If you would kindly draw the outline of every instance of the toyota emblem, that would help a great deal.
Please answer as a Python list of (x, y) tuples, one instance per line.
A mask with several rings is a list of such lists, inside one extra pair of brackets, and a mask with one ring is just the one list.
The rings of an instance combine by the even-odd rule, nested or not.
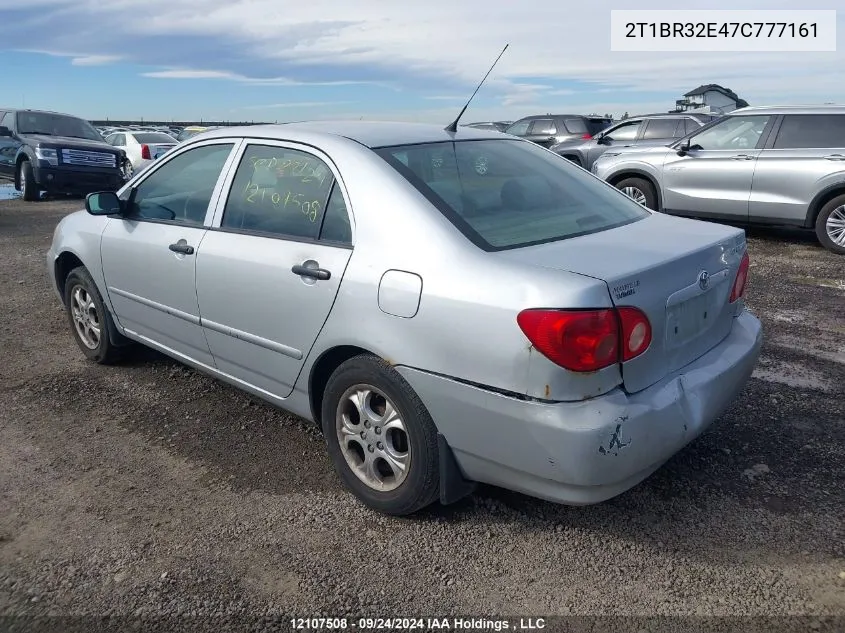
[(698, 284), (702, 290), (707, 290), (709, 283), (709, 273), (706, 271), (701, 271), (698, 276)]

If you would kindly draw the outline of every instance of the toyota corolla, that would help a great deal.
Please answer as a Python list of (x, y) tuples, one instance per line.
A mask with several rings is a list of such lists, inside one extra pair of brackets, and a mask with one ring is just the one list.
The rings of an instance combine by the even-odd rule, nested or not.
[[(436, 501), (452, 502), (481, 481), (569, 505), (601, 502), (636, 486), (713, 422), (745, 385), (758, 359), (762, 337), (760, 321), (743, 307), (749, 262), (743, 230), (650, 212), (611, 186), (537, 144), (493, 131), (401, 123), (324, 122), (222, 129), (201, 134), (180, 145), (114, 193), (90, 194), (85, 209), (60, 221), (47, 256), (47, 269), (81, 351), (93, 362), (114, 363), (137, 343), (150, 347), (320, 425), (339, 478), (366, 505), (389, 514), (409, 514)], [(486, 156), (489, 169), (475, 169), (478, 155)]]

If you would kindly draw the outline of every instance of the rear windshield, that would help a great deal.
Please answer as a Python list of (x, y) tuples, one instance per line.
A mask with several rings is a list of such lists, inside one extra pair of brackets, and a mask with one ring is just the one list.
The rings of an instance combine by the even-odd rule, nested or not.
[(142, 144), (158, 144), (162, 143), (169, 144), (173, 144), (177, 141), (173, 137), (164, 133), (134, 133), (134, 136), (137, 141)]
[(374, 150), (434, 204), (465, 236), (482, 249), (492, 251), (521, 247), (579, 236), (618, 227), (649, 216), (649, 212), (626, 196), (565, 159), (527, 141), (490, 139), (474, 141), (445, 142), (381, 148)]

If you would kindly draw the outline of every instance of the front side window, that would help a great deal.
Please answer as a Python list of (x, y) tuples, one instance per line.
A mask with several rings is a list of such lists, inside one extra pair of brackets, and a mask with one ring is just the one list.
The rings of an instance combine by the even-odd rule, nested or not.
[(10, 130), (14, 130), (14, 122), (13, 124), (14, 116), (14, 112), (7, 112), (0, 120), (0, 127), (5, 127)]
[(752, 149), (756, 147), (770, 118), (768, 115), (743, 116), (738, 115), (728, 117), (689, 139), (690, 148), (704, 150), (731, 150)]
[[(374, 150), (425, 196), (469, 239), (483, 250), (494, 251), (559, 240), (610, 229), (642, 219), (651, 215), (642, 206), (572, 164), (566, 159), (555, 155), (532, 143), (515, 140), (484, 140), (478, 141), (445, 142), (382, 148)], [(397, 159), (401, 154), (407, 157), (407, 165)], [(482, 159), (486, 167), (482, 170), (476, 168)]]
[(773, 147), (777, 149), (783, 149), (792, 148), (797, 149), (808, 148), (845, 148), (845, 115), (839, 114), (830, 115), (785, 115)]
[(127, 218), (139, 220), (161, 220), (193, 225), (202, 225), (217, 181), (233, 147), (232, 143), (200, 146), (187, 151), (169, 160), (143, 180), (129, 195)]
[(641, 121), (633, 121), (624, 123), (606, 132), (605, 135), (608, 139), (615, 141), (630, 141), (636, 139), (641, 125)]
[(328, 198), (334, 182), (333, 174), (324, 161), (309, 153), (284, 147), (261, 145), (249, 145), (246, 149), (237, 171), (224, 211), (221, 226), (225, 228), (271, 234), (296, 238), (317, 239), (319, 234)]
[(38, 134), (54, 136), (80, 138), (91, 140), (102, 141), (102, 137), (96, 129), (88, 122), (82, 119), (64, 115), (39, 112), (19, 112), (17, 119), (19, 134)]

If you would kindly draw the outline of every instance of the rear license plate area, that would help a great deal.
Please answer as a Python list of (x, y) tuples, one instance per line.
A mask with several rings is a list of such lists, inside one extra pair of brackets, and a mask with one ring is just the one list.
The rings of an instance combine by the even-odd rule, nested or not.
[(667, 349), (675, 349), (697, 338), (711, 328), (718, 321), (718, 305), (721, 294), (714, 288), (709, 291), (668, 307), (666, 313), (666, 331), (665, 341)]

